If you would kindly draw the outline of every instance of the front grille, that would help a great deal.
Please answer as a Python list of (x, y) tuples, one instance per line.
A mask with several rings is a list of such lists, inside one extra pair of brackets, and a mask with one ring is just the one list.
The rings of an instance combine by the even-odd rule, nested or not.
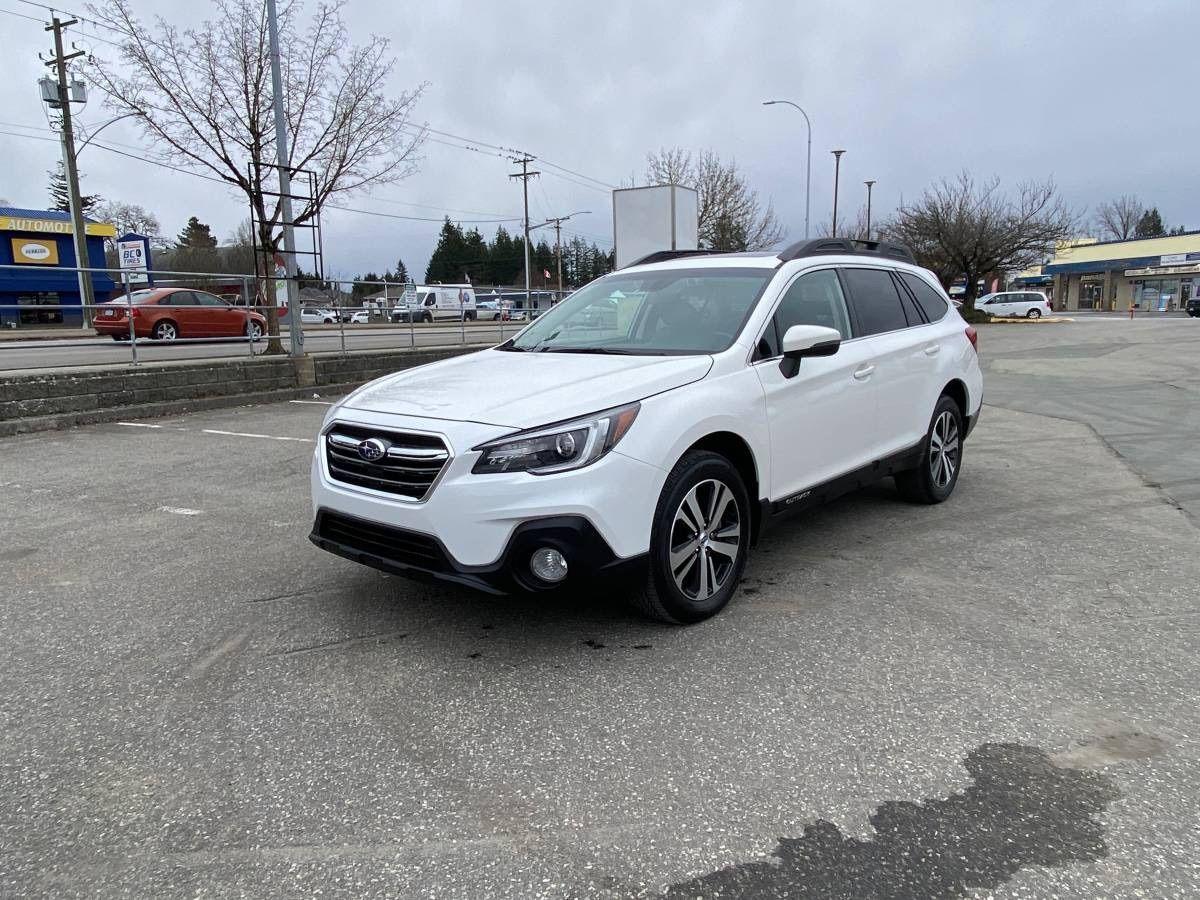
[[(442, 438), (430, 435), (393, 431), (336, 422), (325, 435), (325, 454), (330, 477), (340, 482), (381, 491), (419, 501), (425, 498), (451, 456)], [(375, 438), (374, 449), (383, 449), (382, 455), (373, 460), (365, 459), (359, 450), (360, 444)]]
[(451, 572), (452, 567), (441, 545), (428, 535), (384, 525), (324, 510), (319, 515), (315, 528), (316, 535), (347, 550), (369, 554), (383, 560), (434, 572)]

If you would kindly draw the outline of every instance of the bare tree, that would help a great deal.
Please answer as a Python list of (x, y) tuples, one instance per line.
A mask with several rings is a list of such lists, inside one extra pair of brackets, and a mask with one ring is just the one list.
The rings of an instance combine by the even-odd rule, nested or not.
[[(105, 201), (95, 209), (94, 216), (100, 220), (112, 224), (116, 229), (118, 237), (127, 233), (135, 233), (147, 237), (153, 247), (161, 248), (167, 246), (168, 241), (162, 237), (160, 223), (156, 216), (139, 205), (115, 201)], [(105, 240), (107, 250), (116, 250), (116, 237)]]
[(707, 150), (694, 154), (679, 148), (664, 148), (647, 156), (646, 181), (652, 185), (677, 184), (695, 188), (698, 193), (698, 233), (700, 247), (731, 251), (767, 249), (779, 243), (785, 234), (768, 199), (764, 204), (734, 160), (724, 161), (713, 151)]
[[(181, 167), (222, 181), (248, 199), (258, 224), (256, 239), (269, 273), (282, 242), (281, 203), (271, 193), (278, 181), (267, 26), (264, 6), (256, 0), (213, 0), (214, 17), (199, 28), (180, 29), (160, 16), (148, 24), (137, 19), (128, 4), (89, 5), (92, 15), (120, 38), (116, 59), (95, 58), (95, 80), (113, 110), (136, 114), (152, 154)], [(341, 2), (320, 2), (308, 22), (302, 21), (299, 0), (285, 0), (279, 9), (282, 78), (289, 144), (288, 168), (316, 173), (315, 195), (293, 204), (294, 223), (308, 223), (333, 196), (402, 179), (413, 172), (424, 131), (409, 119), (425, 85), (389, 97), (386, 86), (394, 67), (386, 39), (373, 36), (363, 45), (352, 45), (341, 17)], [(275, 303), (267, 302), (269, 334), (279, 334)], [(266, 279), (268, 297), (274, 294), (274, 278)], [(273, 337), (268, 350), (279, 352), (279, 341)], [(297, 182), (292, 193), (299, 194), (305, 187)]]
[(955, 178), (935, 182), (915, 203), (905, 204), (885, 223), (881, 223), (880, 234), (910, 246), (920, 263), (937, 273), (944, 283), (960, 275), (967, 278), (963, 303), (965, 313), (973, 312), (978, 279), (986, 274), (1018, 271), (1044, 260), (1056, 245), (1075, 234), (1080, 216), (1065, 204), (1052, 181), (1021, 183), (1012, 197), (1004, 193), (997, 178), (979, 183), (966, 171)]
[[(849, 238), (855, 240), (865, 240), (872, 239), (868, 234), (867, 223), (867, 213), (865, 205), (859, 207), (854, 219), (850, 221), (843, 219), (839, 221), (837, 235), (833, 235), (832, 217), (817, 225), (817, 237), (834, 237)], [(874, 239), (878, 239), (878, 229), (873, 226), (871, 231), (875, 232)]]
[(1095, 225), (1101, 236), (1113, 240), (1127, 240), (1133, 237), (1147, 209), (1135, 195), (1126, 194), (1111, 201), (1103, 202), (1096, 208)]

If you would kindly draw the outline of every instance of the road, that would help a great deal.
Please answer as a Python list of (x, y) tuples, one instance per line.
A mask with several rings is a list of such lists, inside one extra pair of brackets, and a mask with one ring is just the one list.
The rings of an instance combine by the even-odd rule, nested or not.
[(989, 325), (981, 330), (981, 357), (984, 363), (987, 402), (1012, 409), (1059, 417), (1087, 424), (1114, 450), (1200, 522), (1200, 360), (1200, 320), (1183, 317), (1134, 319), (1093, 317), (1067, 324)]
[[(127, 363), (131, 358), (131, 346), (106, 338), (68, 338), (61, 340), (20, 341), (16, 340), (0, 340), (0, 372), (42, 368)], [(345, 325), (345, 345), (347, 349), (387, 349), (454, 344), (463, 342), (493, 344), (510, 337), (523, 327), (521, 323), (500, 324), (476, 322), (462, 328), (458, 325), (426, 325), (386, 327)], [(250, 347), (245, 340), (186, 341), (165, 345), (149, 340), (138, 340), (137, 349), (140, 361), (213, 358), (249, 355)], [(310, 329), (305, 330), (305, 346), (309, 352), (336, 351), (342, 348), (342, 336), (337, 329)], [(255, 351), (261, 353), (267, 344), (260, 342)]]
[[(310, 546), (307, 465), (325, 405), (297, 401), (0, 440), (0, 480), (7, 506), (0, 560), (0, 896), (513, 897), (1194, 897), (1200, 853), (1200, 663), (1195, 585), (1200, 581), (1197, 524), (1138, 472), (1137, 433), (1153, 444), (1175, 411), (1160, 451), (1188, 463), (1194, 453), (1196, 330), (1178, 324), (985, 326), (980, 332), (990, 401), (965, 450), (963, 475), (952, 501), (936, 508), (902, 504), (888, 482), (853, 495), (768, 533), (750, 562), (742, 592), (721, 616), (693, 628), (666, 628), (631, 617), (610, 585), (558, 598), (496, 598), (384, 576)], [(1125, 422), (1128, 446), (1116, 455), (1099, 433), (1106, 421)], [(1010, 408), (1057, 397), (1060, 407), (1043, 416)]]

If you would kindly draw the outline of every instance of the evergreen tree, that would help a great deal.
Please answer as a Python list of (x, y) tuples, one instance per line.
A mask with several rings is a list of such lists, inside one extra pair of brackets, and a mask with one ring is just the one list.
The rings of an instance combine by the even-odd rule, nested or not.
[(506, 285), (510, 284), (519, 268), (519, 262), (520, 256), (512, 238), (504, 227), (500, 226), (489, 248), (488, 259), (488, 274), (485, 281), (493, 285)]
[[(47, 171), (50, 178), (48, 188), (50, 199), (50, 209), (67, 212), (70, 210), (69, 191), (63, 163), (59, 162), (56, 169)], [(104, 201), (100, 195), (83, 194), (81, 190), (80, 202), (82, 214), (86, 215), (96, 206)]]
[(474, 284), (480, 284), (486, 282), (489, 274), (490, 265), (489, 258), (489, 248), (481, 233), (475, 227), (465, 233), (464, 238), (463, 256), (459, 263), (459, 268), (462, 273), (456, 280), (461, 280), (464, 274)]
[(176, 240), (176, 247), (197, 250), (215, 250), (218, 244), (217, 240), (212, 234), (210, 226), (199, 221), (196, 216), (192, 216), (188, 220), (186, 225)]
[(400, 283), (406, 283), (409, 278), (407, 269), (402, 259), (398, 258), (394, 272), (389, 273), (386, 278), (389, 282), (393, 280)]
[(465, 239), (461, 226), (453, 222), (447, 217), (444, 221), (439, 237), (439, 241), (430, 259), (425, 275), (425, 283), (453, 283), (462, 279), (462, 265), (465, 254)]
[(1137, 225), (1134, 234), (1134, 238), (1151, 238), (1165, 236), (1166, 232), (1159, 212), (1155, 206), (1144, 213)]

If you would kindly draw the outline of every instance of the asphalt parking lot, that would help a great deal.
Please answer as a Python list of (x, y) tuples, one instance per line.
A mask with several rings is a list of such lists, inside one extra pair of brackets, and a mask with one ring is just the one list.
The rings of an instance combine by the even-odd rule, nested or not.
[[(0, 548), (0, 896), (690, 897), (1194, 897), (1200, 873), (1198, 529), (1185, 497), (1195, 451), (1198, 330), (1181, 320), (1120, 328), (1106, 321), (983, 328), (989, 404), (965, 451), (964, 474), (950, 503), (929, 509), (900, 503), (890, 482), (849, 497), (770, 533), (751, 562), (741, 596), (717, 619), (688, 629), (668, 628), (634, 619), (610, 589), (555, 601), (484, 597), (455, 588), (408, 583), (322, 553), (308, 543), (307, 465), (324, 406), (291, 402), (0, 440), (5, 539)], [(1180, 462), (1177, 483), (1155, 473), (1172, 457)]]

